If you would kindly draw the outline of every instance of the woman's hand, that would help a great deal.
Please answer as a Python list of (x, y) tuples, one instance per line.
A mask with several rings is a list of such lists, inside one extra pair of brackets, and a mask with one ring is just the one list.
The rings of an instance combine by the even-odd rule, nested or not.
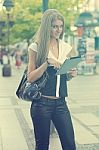
[(71, 69), (68, 73), (69, 73), (71, 77), (73, 77), (77, 76), (77, 68), (75, 68)]
[(73, 69), (71, 69), (68, 73), (67, 71), (66, 78), (67, 76), (67, 81), (71, 80), (73, 77), (77, 76), (77, 69), (75, 68)]
[(61, 63), (52, 58), (48, 58), (47, 60), (50, 65), (54, 66), (55, 70), (56, 69), (60, 68)]

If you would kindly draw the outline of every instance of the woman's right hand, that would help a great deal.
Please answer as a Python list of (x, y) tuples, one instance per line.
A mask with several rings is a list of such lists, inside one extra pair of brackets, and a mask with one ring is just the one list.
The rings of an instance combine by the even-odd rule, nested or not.
[(48, 58), (47, 60), (50, 65), (53, 66), (54, 66), (55, 70), (56, 69), (60, 68), (61, 64), (61, 63), (52, 58)]

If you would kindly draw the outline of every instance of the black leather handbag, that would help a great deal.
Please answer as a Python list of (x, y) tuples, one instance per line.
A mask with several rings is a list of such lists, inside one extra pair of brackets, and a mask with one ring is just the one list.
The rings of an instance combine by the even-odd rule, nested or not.
[(16, 94), (18, 98), (26, 101), (33, 101), (34, 99), (37, 100), (35, 99), (40, 99), (42, 95), (41, 91), (43, 87), (44, 88), (45, 86), (48, 78), (48, 74), (46, 70), (41, 77), (37, 80), (31, 83), (28, 82), (27, 77), (27, 68), (24, 72), (24, 73), (18, 87), (16, 91)]

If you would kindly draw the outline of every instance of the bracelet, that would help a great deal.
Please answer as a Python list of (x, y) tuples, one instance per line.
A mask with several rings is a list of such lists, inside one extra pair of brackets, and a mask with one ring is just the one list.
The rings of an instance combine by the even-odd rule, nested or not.
[(48, 57), (46, 60), (48, 67), (50, 64), (48, 61)]

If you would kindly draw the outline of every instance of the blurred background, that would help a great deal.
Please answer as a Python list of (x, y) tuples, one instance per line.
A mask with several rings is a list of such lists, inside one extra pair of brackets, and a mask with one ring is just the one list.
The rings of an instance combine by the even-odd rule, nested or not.
[[(63, 14), (65, 21), (65, 31), (63, 39), (71, 45), (77, 52), (81, 57), (81, 61), (77, 67), (78, 72), (78, 76), (68, 82), (68, 88), (69, 92), (68, 103), (71, 112), (74, 125), (77, 146), (77, 150), (99, 150), (99, 1), (97, 0), (35, 0), (0, 0), (0, 150), (34, 150), (34, 141), (32, 125), (29, 113), (30, 103), (28, 102), (23, 102), (17, 99), (15, 92), (24, 70), (27, 65), (28, 59), (28, 46), (32, 41), (34, 35), (38, 28), (40, 24), (40, 20), (43, 13), (46, 9), (51, 8), (57, 9)], [(59, 141), (57, 137), (57, 133), (52, 124), (51, 129), (51, 139), (50, 150), (61, 150)]]
[[(40, 19), (44, 11), (49, 8), (53, 8), (57, 9), (64, 15), (65, 21), (65, 29), (64, 40), (68, 42), (72, 45), (74, 49), (78, 51), (79, 55), (80, 55), (84, 56), (82, 61), (78, 68), (79, 72), (79, 74), (84, 74), (84, 71), (88, 70), (94, 70), (92, 71), (97, 72), (98, 68), (97, 64), (99, 61), (99, 53), (98, 55), (99, 49), (99, 2), (96, 0), (62, 0), (61, 2), (58, 0), (36, 0), (36, 2), (33, 0), (25, 0), (20, 2), (20, 0), (0, 0), (0, 63), (3, 64), (3, 57), (5, 62), (7, 60), (9, 64), (11, 60), (12, 57), (16, 66), (21, 66), (21, 63), (27, 63), (28, 58), (27, 53), (27, 48), (28, 46), (32, 41), (33, 36), (37, 30), (38, 27), (40, 23)], [(92, 64), (87, 64), (90, 63)], [(8, 60), (7, 59), (8, 56)]]

